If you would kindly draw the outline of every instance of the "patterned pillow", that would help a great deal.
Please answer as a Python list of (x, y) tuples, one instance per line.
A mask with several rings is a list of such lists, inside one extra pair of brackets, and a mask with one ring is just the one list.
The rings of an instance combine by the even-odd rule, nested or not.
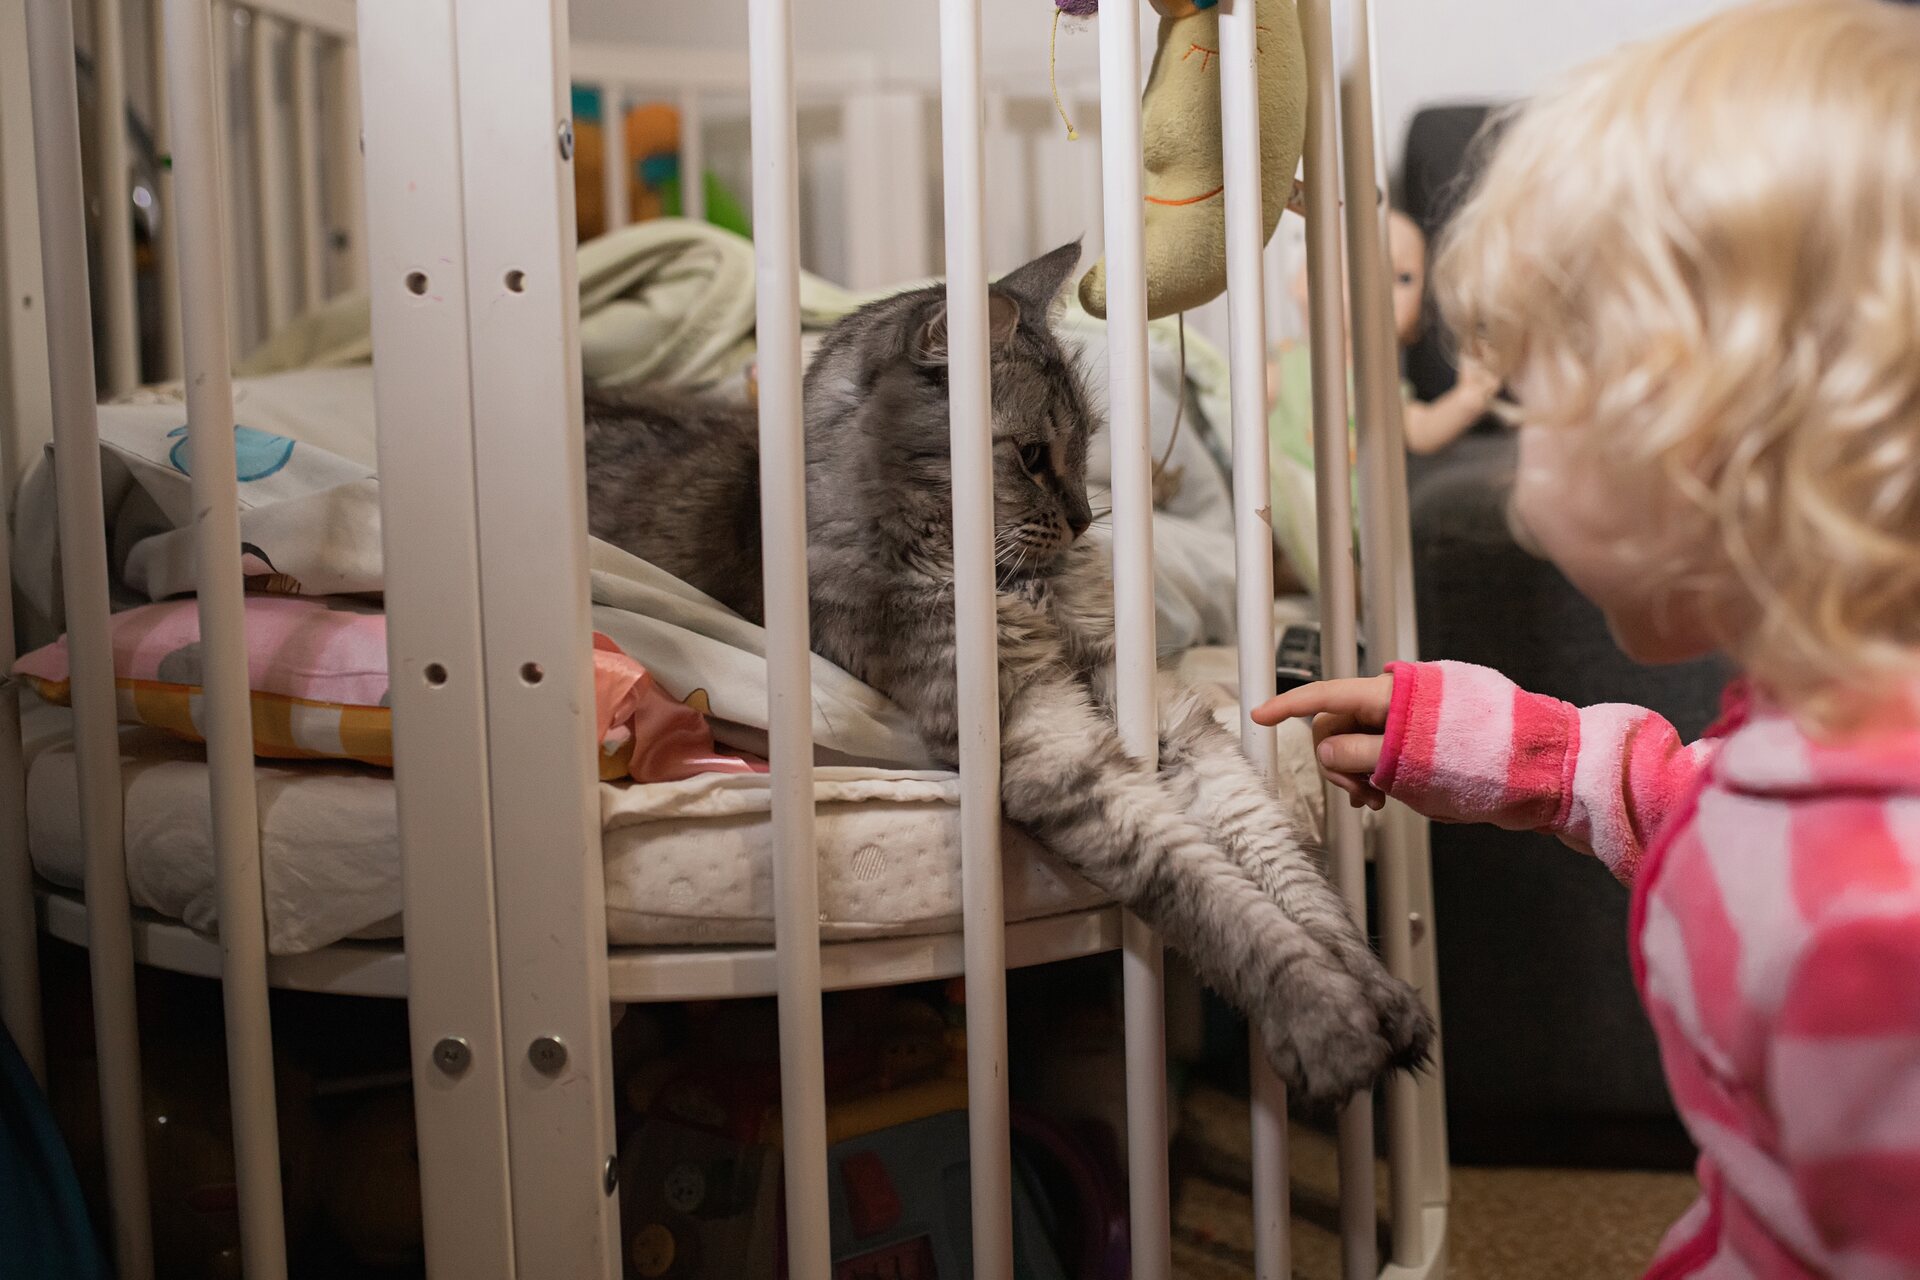
[[(378, 607), (344, 598), (247, 597), (246, 634), (255, 755), (274, 759), (344, 759), (391, 768), (392, 746), (385, 617)], [(604, 636), (593, 636), (600, 778), (668, 782), (706, 772), (763, 771), (763, 762), (718, 751), (701, 710), (704, 690), (680, 702), (660, 688), (649, 673)], [(202, 657), (196, 600), (180, 599), (134, 608), (112, 617), (113, 660), (120, 722), (156, 727), (191, 741), (201, 741)], [(50, 703), (69, 704), (71, 692), (67, 640), (63, 638), (16, 661), (13, 674)]]

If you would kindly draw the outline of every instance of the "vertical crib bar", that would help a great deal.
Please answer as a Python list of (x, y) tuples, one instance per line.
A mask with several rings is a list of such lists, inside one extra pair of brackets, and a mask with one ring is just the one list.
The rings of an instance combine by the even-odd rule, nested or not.
[[(48, 362), (39, 296), (42, 286), (37, 217), (32, 207), (39, 185), (35, 179), (25, 6), (0, 6), (0, 389), (0, 421), (7, 425), (0, 432), (0, 565), (11, 566), (10, 537), (13, 497), (28, 446), (21, 429), (43, 432), (50, 418), (45, 393)], [(0, 876), (0, 1014), (34, 1076), (45, 1083), (45, 1064), (36, 914), (26, 821), (25, 786), (18, 688), (9, 681), (0, 691)], [(12, 590), (0, 591), (0, 656), (9, 672), (16, 656)]]
[(140, 379), (131, 197), (126, 115), (128, 103), (121, 0), (95, 0), (92, 8), (97, 102), (94, 143), (97, 172), (94, 176), (99, 205), (102, 306), (106, 394), (114, 395), (138, 386)]
[(276, 334), (293, 315), (292, 278), (289, 263), (284, 174), (282, 163), (279, 103), (275, 82), (278, 21), (257, 10), (251, 14), (249, 68), (250, 108), (259, 251), (261, 266), (261, 298), (264, 320), (262, 338)]
[(161, 231), (152, 244), (160, 346), (159, 365), (151, 374), (156, 382), (179, 378), (183, 360), (177, 249), (171, 223), (175, 216), (174, 185), (171, 151), (171, 118), (167, 103), (168, 91), (165, 42), (162, 37), (164, 0), (149, 0), (148, 24), (152, 95), (152, 126), (154, 146), (159, 159), (155, 180)]
[[(1148, 419), (1148, 361), (1141, 131), (1139, 26), (1131, 9), (1116, 8), (1099, 23), (1101, 154), (1096, 157), (1103, 201), (1108, 290), (1109, 399), (1112, 485), (1117, 724), (1128, 752), (1149, 763), (1157, 758), (1156, 651), (1153, 581), (1151, 442)], [(1162, 943), (1153, 931), (1130, 912), (1124, 916), (1123, 945), (1130, 1233), (1133, 1280), (1163, 1280), (1172, 1274)]]
[[(1298, 8), (1310, 72), (1309, 81), (1306, 175), (1314, 441), (1321, 591), (1323, 673), (1330, 679), (1357, 675), (1355, 574), (1352, 550), (1352, 514), (1340, 210), (1340, 129), (1337, 70), (1328, 0), (1299, 0)], [(1371, 1095), (1363, 1092), (1344, 1106), (1338, 1123), (1343, 1276), (1348, 1280), (1371, 1280), (1377, 1270)], [(1357, 920), (1365, 919), (1365, 870), (1363, 836), (1358, 815), (1332, 787), (1326, 787), (1327, 824), (1333, 875)]]
[(688, 87), (680, 95), (680, 171), (682, 215), (689, 220), (704, 221), (707, 217), (705, 178), (705, 151), (703, 111), (698, 89)]
[(209, 766), (212, 833), (216, 852), (225, 1031), (244, 1268), (252, 1280), (281, 1280), (287, 1267), (282, 1201), (257, 803), (255, 790), (234, 440), (233, 391), (227, 363), (223, 181), (210, 76), (211, 34), (203, 0), (167, 0), (165, 30), (171, 115), (178, 124), (176, 146), (179, 216), (173, 220), (180, 266), (191, 490), (198, 569), (196, 585), (204, 672), (201, 723)]
[[(1410, 557), (1397, 534), (1405, 528), (1405, 454), (1388, 258), (1384, 183), (1378, 169), (1371, 69), (1369, 0), (1348, 0), (1355, 56), (1342, 84), (1346, 230), (1355, 364), (1354, 384), (1360, 470), (1363, 609), (1370, 641), (1368, 667), (1375, 672), (1388, 661), (1417, 656), (1401, 644), (1406, 633), (1398, 591), (1400, 566)], [(1421, 1178), (1417, 1081), (1401, 1072), (1385, 1083), (1390, 1176), (1392, 1261), (1402, 1266), (1416, 1266), (1426, 1255)], [(1375, 859), (1382, 947), (1388, 966), (1397, 977), (1413, 981), (1408, 900), (1408, 860), (1417, 817), (1396, 802), (1386, 817)]]
[(303, 24), (293, 28), (291, 92), (294, 127), (294, 159), (297, 205), (297, 252), (301, 284), (300, 300), (302, 308), (311, 311), (326, 300), (323, 196), (320, 175), (319, 105), (315, 98), (318, 62), (317, 40), (313, 29)]
[[(18, 687), (9, 680), (0, 691), (0, 830), (0, 1018), (35, 1078), (45, 1084), (45, 1059), (34, 890), (26, 817), (25, 772)], [(0, 566), (11, 566), (11, 499), (16, 472), (7, 458), (0, 467)], [(12, 590), (0, 590), (0, 661), (11, 671), (16, 654)]]
[[(0, 828), (0, 1018), (35, 1078), (45, 1084), (45, 1063), (33, 873), (28, 844), (24, 766), (18, 687), (9, 681), (0, 691)], [(0, 658), (9, 672), (16, 657), (12, 590), (0, 591)], [(10, 514), (0, 509), (0, 565), (10, 565)], [(13, 492), (9, 477), (6, 492)]]
[(1023, 216), (1021, 168), (1017, 161), (1019, 141), (1013, 129), (1011, 103), (1007, 92), (990, 89), (985, 95), (986, 141), (986, 162), (996, 181), (987, 194), (988, 244), (1005, 262), (1018, 262), (1032, 256)]
[[(232, 108), (232, 40), (236, 11), (220, 0), (213, 0), (209, 6), (212, 37), (211, 58), (215, 106), (217, 145), (223, 171), (231, 174), (236, 170), (232, 160), (235, 138)], [(229, 180), (225, 185), (225, 212), (231, 233), (223, 249), (227, 255), (228, 329), (230, 359), (237, 364), (244, 352), (250, 326), (245, 281), (259, 272), (243, 268), (237, 231), (244, 225), (238, 184)]]
[(109, 584), (99, 454), (73, 29), (69, 0), (27, 0), (27, 31), (55, 447), (59, 545), (69, 635), (79, 820), (85, 859), (84, 885), (108, 1193), (116, 1273), (123, 1280), (150, 1280), (153, 1266), (130, 911), (122, 838), (122, 795), (109, 619)]
[[(45, 433), (51, 418), (46, 395), (48, 364), (41, 304), (42, 272), (35, 200), (39, 186), (34, 171), (32, 88), (29, 80), (25, 5), (0, 5), (0, 390), (0, 543), (0, 566), (11, 566), (10, 536), (13, 494), (29, 452), (40, 444), (29, 433)], [(0, 850), (0, 1015), (35, 1077), (45, 1084), (45, 1057), (33, 874), (27, 839), (25, 784), (18, 688), (9, 681), (0, 691)], [(16, 657), (12, 591), (0, 591), (0, 656), (9, 672)]]
[(941, 89), (947, 279), (946, 284), (952, 483), (964, 914), (973, 1275), (980, 1280), (1013, 1280), (1010, 1118), (1007, 1072), (1004, 911), (1000, 839), (1000, 756), (991, 397), (987, 276), (980, 14), (978, 0), (942, 0), (940, 8)]
[(327, 183), (335, 202), (330, 218), (330, 238), (335, 266), (332, 287), (335, 292), (356, 290), (367, 285), (362, 118), (358, 52), (354, 41), (336, 43), (331, 64), (325, 157), (330, 166)]
[[(471, 375), (460, 158), (460, 125), (451, 0), (412, 4), (360, 0), (358, 26), (365, 51), (366, 113), (371, 118), (407, 121), (407, 128), (373, 130), (366, 151), (372, 327), (386, 597), (408, 972), (408, 1015), (426, 1258), (432, 1276), (508, 1280), (514, 1269), (503, 1046), (481, 617)], [(328, 103), (331, 120), (345, 118), (340, 103)], [(354, 146), (354, 140), (335, 131), (332, 143)]]
[(761, 461), (763, 569), (765, 584), (777, 957), (788, 1270), (793, 1280), (826, 1280), (831, 1275), (817, 871), (814, 837), (813, 756), (799, 305), (798, 149), (793, 72), (791, 0), (749, 0), (749, 56)]
[(601, 131), (603, 143), (603, 182), (605, 217), (604, 231), (610, 232), (628, 225), (631, 220), (623, 87), (608, 81), (599, 87), (601, 106)]
[(614, 1133), (605, 906), (592, 674), (572, 132), (566, 7), (513, 0), (455, 0), (454, 44), (458, 75), (475, 476), (480, 542), (480, 594), (496, 883), (500, 972), (516, 1267), (523, 1276), (613, 1277), (619, 1273), (618, 1205), (612, 1176)]
[[(1242, 747), (1268, 780), (1272, 780), (1276, 755), (1275, 732), (1252, 723), (1250, 711), (1273, 695), (1276, 684), (1273, 597), (1273, 541), (1266, 416), (1266, 278), (1256, 50), (1257, 12), (1254, 0), (1229, 0), (1219, 14), (1233, 452), (1238, 656)], [(1259, 1036), (1250, 1036), (1255, 1270), (1260, 1280), (1283, 1280), (1291, 1274), (1286, 1091), (1268, 1061)]]
[(52, 417), (45, 312), (40, 295), (43, 275), (35, 174), (33, 119), (25, 4), (0, 4), (0, 290), (0, 414), (0, 471), (13, 483), (24, 473), (27, 461), (39, 455), (50, 437)]
[[(1398, 389), (1397, 341), (1391, 307), (1391, 257), (1386, 232), (1386, 175), (1379, 106), (1377, 31), (1371, 0), (1353, 0), (1356, 58), (1342, 97), (1346, 128), (1350, 243), (1366, 248), (1353, 254), (1354, 297), (1366, 300), (1365, 333), (1357, 329), (1358, 383), (1378, 406), (1377, 414), (1361, 412), (1362, 562), (1366, 570), (1366, 614), (1375, 644), (1370, 664), (1375, 670), (1389, 661), (1418, 659), (1402, 401)], [(1393, 1257), (1401, 1266), (1420, 1266), (1440, 1250), (1425, 1211), (1447, 1199), (1444, 1095), (1438, 1045), (1431, 1068), (1420, 1076), (1398, 1075), (1388, 1082), (1387, 1109), (1393, 1212)], [(1431, 895), (1428, 889), (1428, 822), (1404, 805), (1389, 806), (1376, 870), (1383, 951), (1390, 970), (1421, 990), (1437, 1022), (1439, 1015)], [(1364, 197), (1373, 200), (1372, 217), (1359, 216)], [(1424, 918), (1422, 936), (1415, 942), (1415, 915)], [(1370, 193), (1353, 175), (1371, 175)], [(1379, 430), (1367, 432), (1364, 424), (1375, 419)]]

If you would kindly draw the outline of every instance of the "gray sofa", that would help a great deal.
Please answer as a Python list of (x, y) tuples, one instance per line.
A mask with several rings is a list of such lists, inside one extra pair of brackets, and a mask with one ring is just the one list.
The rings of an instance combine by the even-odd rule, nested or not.
[[(1674, 1165), (1692, 1156), (1665, 1089), (1652, 1036), (1631, 983), (1625, 942), (1628, 894), (1598, 863), (1567, 850), (1550, 837), (1481, 827), (1435, 826), (1433, 856), (1449, 1117), (1455, 1158), (1463, 1162)], [(1513, 459), (1512, 439), (1490, 421), (1438, 456), (1413, 460), (1410, 501), (1422, 656), (1475, 662), (1501, 670), (1525, 687), (1579, 704), (1627, 700), (1656, 709), (1691, 737), (1712, 719), (1728, 672), (1717, 661), (1649, 669), (1630, 662), (1611, 641), (1602, 618), (1552, 566), (1521, 551), (1509, 532), (1505, 510)], [(1443, 226), (1469, 169), (1486, 107), (1446, 107), (1420, 113), (1409, 128), (1399, 204), (1434, 236)], [(1428, 338), (1409, 353), (1408, 372), (1423, 399), (1437, 395), (1453, 382), (1446, 341), (1431, 324)]]

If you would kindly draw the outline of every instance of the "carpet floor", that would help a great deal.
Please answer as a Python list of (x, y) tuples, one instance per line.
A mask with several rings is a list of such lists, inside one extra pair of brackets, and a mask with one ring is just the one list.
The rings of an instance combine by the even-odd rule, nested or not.
[[(1697, 1191), (1691, 1175), (1661, 1172), (1516, 1168), (1459, 1168), (1452, 1171), (1448, 1234), (1448, 1280), (1631, 1280), (1641, 1272), (1667, 1226), (1683, 1212)], [(1246, 1101), (1203, 1089), (1190, 1094), (1185, 1104), (1174, 1208), (1174, 1271), (1187, 1280), (1242, 1280), (1253, 1275)], [(1296, 1125), (1291, 1135), (1293, 1275), (1300, 1280), (1337, 1280), (1339, 1269), (1338, 1205), (1335, 1149), (1331, 1137)], [(1385, 1203), (1385, 1166), (1379, 1169), (1379, 1195)]]

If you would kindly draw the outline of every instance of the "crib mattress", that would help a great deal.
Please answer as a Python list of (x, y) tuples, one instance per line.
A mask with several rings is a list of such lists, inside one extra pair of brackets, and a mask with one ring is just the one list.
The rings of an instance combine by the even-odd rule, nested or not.
[[(770, 793), (766, 777), (714, 774), (670, 784), (600, 784), (609, 940), (615, 945), (766, 945), (773, 941)], [(344, 939), (399, 937), (402, 902), (394, 783), (390, 772), (348, 763), (260, 763), (256, 775), (269, 949), (276, 954), (302, 954)], [(821, 766), (815, 773), (821, 936), (830, 941), (949, 932), (960, 926), (962, 902), (958, 833), (958, 778), (943, 772)], [(207, 767), (202, 748), (146, 727), (121, 728), (125, 842), (133, 904), (209, 933), (218, 928)], [(69, 710), (28, 700), (24, 720), (29, 845), (37, 872), (57, 885), (82, 888), (83, 866)], [(1043, 918), (1100, 904), (1105, 898), (1031, 838), (1010, 825), (1003, 832), (1004, 896), (1009, 921)], [(1323, 828), (1323, 799), (1306, 724), (1290, 723), (1279, 732), (1276, 768), (1279, 795), (1299, 830), (1317, 835)], [(1232, 649), (1194, 649), (1181, 657), (1179, 671), (1209, 701), (1222, 723), (1235, 723)]]
[[(763, 944), (772, 942), (772, 844), (767, 780), (762, 776), (705, 775), (677, 784), (600, 785), (609, 939), (614, 945)], [(384, 771), (351, 765), (262, 764), (256, 767), (269, 950), (276, 954), (301, 954), (345, 938), (398, 937), (402, 902), (394, 782)], [(837, 940), (944, 932), (959, 928), (958, 779), (947, 773), (823, 767), (815, 773), (822, 937)], [(127, 727), (122, 734), (125, 845), (133, 904), (212, 933), (218, 922), (206, 765), (200, 749), (151, 730)], [(27, 776), (29, 842), (37, 872), (58, 885), (81, 888), (84, 868), (71, 743), (63, 731), (43, 732)], [(1103, 897), (1020, 831), (1004, 831), (1005, 897), (1009, 920), (1031, 919), (1096, 905)]]

